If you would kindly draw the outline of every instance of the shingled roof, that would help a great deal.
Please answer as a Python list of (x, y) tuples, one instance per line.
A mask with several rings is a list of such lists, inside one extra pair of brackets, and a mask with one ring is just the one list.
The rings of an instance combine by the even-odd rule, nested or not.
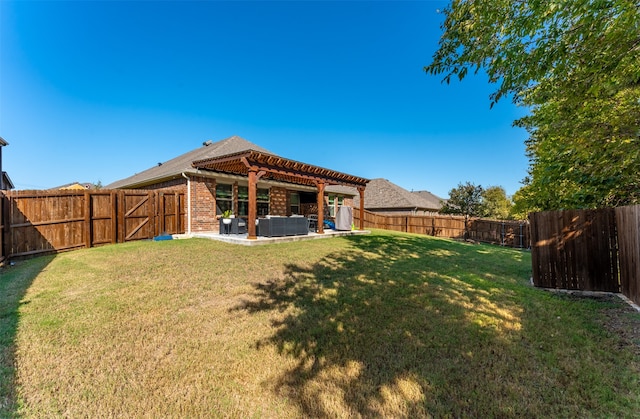
[(442, 201), (446, 202), (446, 199), (443, 199), (428, 191), (425, 190), (421, 191), (412, 191), (411, 193), (417, 195), (427, 202), (432, 206), (428, 208), (439, 209), (442, 207)]
[(216, 142), (208, 141), (204, 142), (202, 146), (165, 162), (129, 177), (112, 183), (105, 187), (109, 189), (116, 188), (136, 188), (151, 184), (160, 182), (181, 176), (182, 173), (193, 174), (198, 174), (202, 172), (192, 166), (194, 161), (212, 158), (249, 150), (259, 151), (272, 154), (271, 152), (238, 136), (233, 136)]
[[(424, 210), (437, 211), (441, 207), (440, 202), (440, 198), (432, 194), (433, 199), (426, 199), (420, 194), (411, 192), (383, 178), (371, 179), (365, 190), (365, 208), (369, 210)], [(359, 195), (354, 198), (354, 206), (359, 207)]]

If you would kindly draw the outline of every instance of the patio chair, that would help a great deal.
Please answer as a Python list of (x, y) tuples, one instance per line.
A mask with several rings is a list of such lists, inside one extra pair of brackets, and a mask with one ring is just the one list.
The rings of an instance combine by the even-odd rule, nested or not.
[(310, 214), (306, 217), (308, 217), (309, 225), (309, 231), (317, 232), (318, 217), (317, 214)]
[(242, 234), (247, 233), (247, 229), (246, 222), (244, 219), (240, 218), (238, 220), (238, 234)]

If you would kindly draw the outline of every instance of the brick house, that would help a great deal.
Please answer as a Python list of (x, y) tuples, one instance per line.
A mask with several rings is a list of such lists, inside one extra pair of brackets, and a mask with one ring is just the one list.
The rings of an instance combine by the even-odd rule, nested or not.
[[(184, 192), (187, 197), (187, 233), (219, 230), (219, 219), (224, 211), (230, 210), (234, 215), (248, 220), (249, 238), (255, 238), (255, 219), (268, 215), (284, 216), (318, 214), (319, 219), (331, 218), (339, 205), (353, 206), (355, 196), (363, 200), (367, 179), (354, 176), (283, 158), (238, 136), (233, 136), (216, 142), (206, 141), (202, 146), (129, 177), (110, 184), (105, 188), (132, 189), (177, 190)], [(321, 234), (323, 230), (321, 221), (317, 228)]]

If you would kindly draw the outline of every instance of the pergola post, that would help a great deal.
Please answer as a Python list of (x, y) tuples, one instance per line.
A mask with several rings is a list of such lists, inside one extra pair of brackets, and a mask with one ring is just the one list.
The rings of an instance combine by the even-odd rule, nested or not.
[(360, 201), (359, 216), (360, 216), (359, 223), (359, 230), (364, 230), (364, 198), (365, 188), (361, 187), (356, 188), (358, 189)]
[(318, 234), (324, 234), (324, 193), (325, 183), (320, 180), (317, 184), (317, 201), (318, 217), (318, 221), (317, 230)]
[(254, 168), (249, 168), (248, 173), (248, 222), (247, 220), (248, 228), (248, 237), (246, 238), (253, 240), (257, 239), (256, 229), (257, 209), (257, 170)]

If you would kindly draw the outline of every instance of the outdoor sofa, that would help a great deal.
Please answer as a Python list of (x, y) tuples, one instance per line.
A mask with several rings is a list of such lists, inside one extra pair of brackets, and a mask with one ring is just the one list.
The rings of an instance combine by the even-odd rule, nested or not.
[(283, 216), (268, 216), (270, 217), (258, 219), (258, 229), (257, 233), (259, 236), (276, 237), (302, 235), (307, 235), (309, 232), (309, 221), (306, 217), (300, 216), (293, 216), (289, 217)]

